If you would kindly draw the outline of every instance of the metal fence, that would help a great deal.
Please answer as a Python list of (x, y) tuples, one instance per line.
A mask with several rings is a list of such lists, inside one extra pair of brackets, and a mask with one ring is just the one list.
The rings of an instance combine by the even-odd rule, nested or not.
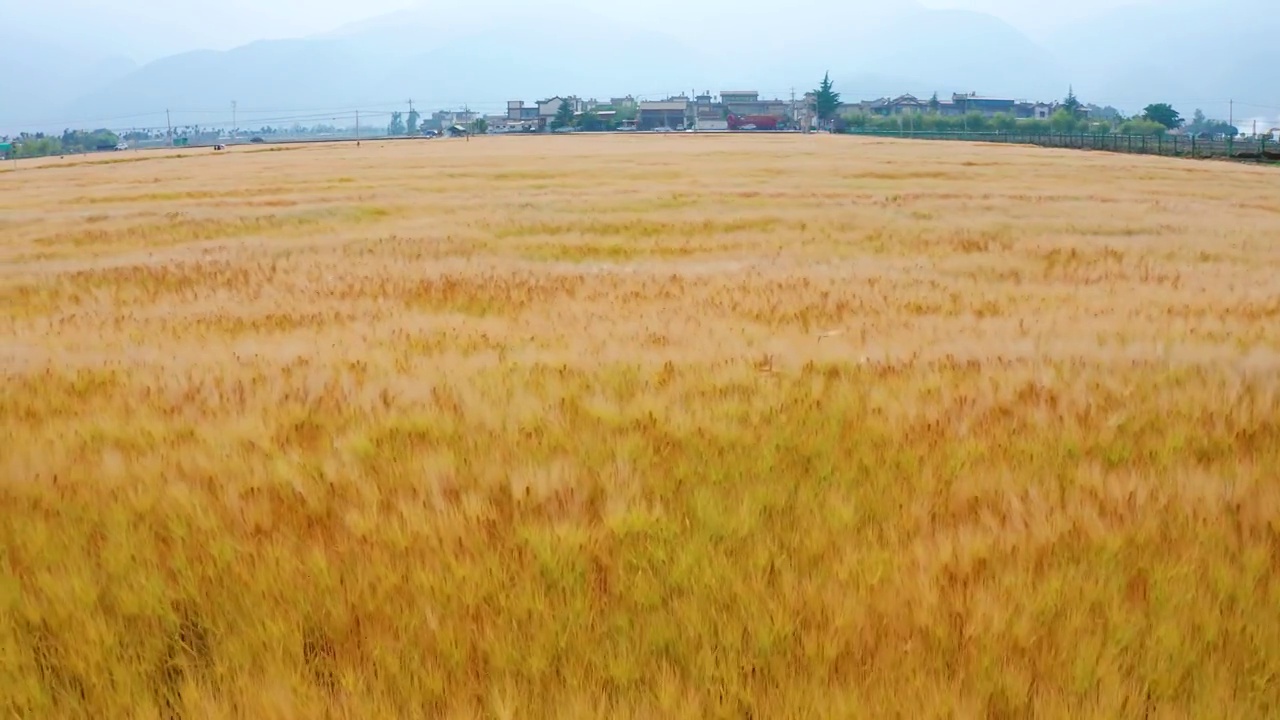
[(1271, 162), (1280, 162), (1280, 143), (1266, 137), (1254, 139), (1204, 139), (1191, 136), (1169, 135), (1150, 136), (1145, 135), (1055, 133), (1028, 133), (997, 131), (985, 132), (868, 130), (850, 129), (847, 134), (863, 136), (997, 143), (1022, 144), (1046, 147), (1197, 158), (1217, 158)]

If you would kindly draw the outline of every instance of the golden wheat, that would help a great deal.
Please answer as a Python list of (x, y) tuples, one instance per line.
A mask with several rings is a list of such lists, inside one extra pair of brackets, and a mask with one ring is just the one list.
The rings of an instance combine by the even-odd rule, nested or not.
[(43, 160), (0, 176), (0, 711), (7, 717), (355, 718), (400, 717), (1275, 717), (1280, 709), (1280, 191), (1274, 171), (1230, 165), (1011, 147), (808, 137), (508, 138), (309, 147), (278, 151), (139, 153), (124, 161)]

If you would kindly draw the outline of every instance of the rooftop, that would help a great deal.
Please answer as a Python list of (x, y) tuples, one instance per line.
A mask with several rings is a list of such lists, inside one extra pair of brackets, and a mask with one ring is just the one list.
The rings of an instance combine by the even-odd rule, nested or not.
[(972, 101), (1014, 102), (1014, 100), (1008, 98), (1004, 98), (987, 96), (982, 96), (975, 94), (968, 94), (958, 93), (953, 95), (953, 99), (962, 99)]
[(687, 107), (688, 103), (684, 101), (652, 101), (648, 102), (641, 102), (638, 108), (642, 111), (648, 110), (651, 111), (684, 111)]

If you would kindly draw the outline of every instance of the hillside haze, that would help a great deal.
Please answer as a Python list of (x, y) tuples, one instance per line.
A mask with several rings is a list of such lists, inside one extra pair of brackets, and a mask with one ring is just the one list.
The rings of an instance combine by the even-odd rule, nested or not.
[(1069, 24), (1047, 39), (1044, 46), (1058, 57), (1070, 57), (1077, 90), (1085, 96), (1120, 107), (1140, 108), (1148, 102), (1171, 102), (1188, 118), (1197, 106), (1213, 117), (1228, 118), (1228, 100), (1236, 100), (1236, 120), (1258, 116), (1280, 119), (1280, 86), (1271, 80), (1280, 61), (1280, 16), (1271, 0), (1243, 0), (1218, 9), (1203, 0), (1175, 0), (1156, 6), (1121, 7), (1087, 22)]
[[(467, 7), (418, 5), (295, 36), (239, 42), (235, 39), (284, 27), (285, 9), (257, 16), (238, 0), (224, 14), (250, 20), (230, 31), (179, 10), (166, 14), (96, 10), (91, 7), (62, 25), (41, 24), (33, 12), (15, 12), (0, 34), (0, 63), (20, 72), (0, 74), (0, 131), (89, 125), (162, 126), (167, 108), (176, 124), (227, 124), (233, 99), (243, 113), (244, 126), (298, 112), (399, 108), (411, 97), (422, 110), (464, 107), (499, 113), (508, 99), (530, 100), (562, 93), (601, 97), (624, 94), (653, 98), (691, 90), (745, 88), (780, 97), (809, 90), (828, 69), (846, 100), (959, 91), (1033, 99), (1061, 99), (1070, 84), (1084, 100), (1135, 112), (1149, 102), (1172, 102), (1188, 118), (1196, 107), (1225, 118), (1229, 98), (1242, 103), (1236, 117), (1280, 115), (1280, 88), (1264, 81), (1266, 68), (1280, 64), (1280, 50), (1266, 38), (1280, 35), (1280, 18), (1261, 0), (1247, 0), (1226, 12), (1208, 7), (1207, 0), (1184, 0), (1159, 7), (1126, 5), (1033, 36), (991, 14), (963, 9), (932, 9), (911, 1), (886, 7), (865, 3), (828, 3), (760, 14), (733, 13), (716, 4), (685, 7), (668, 0), (640, 8), (583, 7), (568, 4), (496, 6), (482, 15)], [(315, 27), (321, 20), (310, 16), (296, 27)]]

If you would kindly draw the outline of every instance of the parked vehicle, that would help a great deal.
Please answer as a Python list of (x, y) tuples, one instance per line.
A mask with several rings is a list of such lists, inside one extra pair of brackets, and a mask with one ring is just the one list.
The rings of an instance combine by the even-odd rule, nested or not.
[(781, 119), (779, 117), (771, 115), (746, 115), (742, 116), (730, 114), (727, 119), (728, 126), (730, 130), (740, 131), (747, 130), (777, 130)]

